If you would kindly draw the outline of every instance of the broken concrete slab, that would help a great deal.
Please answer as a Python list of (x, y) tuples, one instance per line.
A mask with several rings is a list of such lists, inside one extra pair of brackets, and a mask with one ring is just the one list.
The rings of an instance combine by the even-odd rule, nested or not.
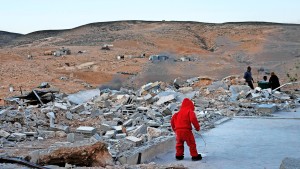
[(231, 95), (230, 100), (232, 101), (236, 101), (238, 98), (241, 92), (246, 93), (250, 91), (251, 89), (249, 86), (245, 85), (233, 85), (231, 86), (230, 86), (229, 90), (231, 93)]
[(54, 124), (55, 116), (54, 112), (49, 112), (45, 115), (48, 115), (46, 116), (50, 118), (50, 126), (53, 126)]
[(63, 131), (67, 133), (68, 133), (70, 129), (69, 126), (60, 125), (56, 124), (52, 124), (54, 125), (50, 125), (50, 129), (54, 130), (55, 131)]
[(118, 139), (122, 139), (126, 137), (128, 135), (126, 133), (122, 133), (120, 134), (116, 134), (115, 138)]
[(68, 109), (67, 105), (60, 103), (55, 102), (54, 105), (54, 107), (64, 110), (68, 110)]
[(50, 131), (42, 130), (38, 130), (38, 135), (39, 137), (46, 138), (46, 139), (49, 138), (55, 138), (55, 131)]
[(265, 114), (270, 114), (274, 113), (277, 109), (277, 108), (276, 104), (259, 104), (261, 105), (257, 105), (255, 108), (257, 111)]
[(0, 130), (0, 137), (6, 138), (11, 134), (3, 130)]
[(148, 93), (148, 94), (143, 97), (144, 100), (146, 101), (151, 99), (152, 97), (152, 95)]
[(161, 96), (157, 102), (156, 101), (156, 105), (162, 105), (164, 103), (175, 99), (177, 97), (173, 94), (172, 94), (165, 96)]
[(23, 133), (27, 135), (26, 136), (30, 137), (31, 136), (37, 136), (38, 134), (38, 132), (25, 132)]
[(161, 136), (162, 132), (161, 130), (153, 127), (147, 127), (147, 132), (148, 140), (152, 140), (154, 138)]
[(192, 92), (193, 90), (193, 88), (191, 87), (182, 87), (178, 89), (178, 91), (185, 94), (186, 93)]
[(180, 94), (182, 93), (177, 94), (176, 99), (177, 102), (181, 102), (186, 98), (192, 99), (191, 100), (195, 97), (196, 93), (195, 91), (191, 92), (184, 94)]
[(22, 141), (26, 139), (26, 134), (22, 133), (12, 133), (7, 139), (7, 140), (12, 141)]
[(82, 104), (80, 104), (75, 106), (71, 108), (70, 107), (70, 111), (73, 113), (79, 113), (85, 110), (84, 105)]
[(140, 146), (142, 144), (143, 140), (134, 136), (127, 136), (126, 139), (134, 143), (135, 146)]
[(89, 138), (90, 142), (97, 142), (101, 140), (101, 138), (99, 134), (98, 133), (94, 134), (90, 139)]
[(136, 136), (141, 134), (145, 134), (147, 131), (147, 125), (143, 124), (139, 126), (137, 126), (137, 128), (130, 133), (132, 136)]
[(72, 113), (68, 111), (67, 113), (66, 111), (66, 118), (70, 120), (73, 120), (73, 114)]
[(110, 125), (102, 123), (100, 126), (100, 130), (103, 132), (105, 132), (113, 129), (112, 128)]
[(214, 82), (206, 88), (210, 91), (218, 90), (220, 88), (227, 90), (228, 90), (228, 85), (225, 83), (221, 81), (218, 81)]
[(150, 127), (160, 127), (161, 123), (157, 121), (151, 120), (149, 120), (146, 124)]
[(110, 112), (102, 114), (104, 115), (104, 119), (105, 118), (113, 119), (115, 116), (114, 112)]
[(121, 126), (113, 126), (114, 130), (116, 130), (116, 133), (120, 133), (118, 134), (122, 133), (123, 129), (123, 127)]
[(109, 130), (111, 131), (107, 131), (104, 136), (104, 137), (109, 139), (110, 138), (114, 138), (116, 135), (116, 131), (114, 130)]
[(119, 160), (121, 163), (122, 164), (137, 164), (139, 157), (140, 159), (140, 163), (145, 163), (150, 161), (156, 157), (160, 154), (168, 152), (173, 150), (175, 146), (175, 137), (173, 136), (169, 136), (167, 137), (160, 137), (152, 140), (146, 145), (141, 147), (137, 147), (136, 149), (122, 153), (122, 155)]
[(74, 133), (70, 133), (68, 134), (67, 135), (67, 141), (73, 143), (75, 142), (75, 134)]
[(93, 127), (83, 126), (81, 126), (77, 128), (76, 131), (76, 132), (86, 134), (95, 134), (96, 133), (96, 129)]
[(94, 89), (92, 90), (80, 91), (80, 92), (73, 94), (72, 94), (67, 97), (70, 102), (76, 104), (81, 104), (86, 102), (97, 96), (100, 96), (100, 90), (98, 89)]
[(63, 131), (56, 131), (55, 134), (56, 137), (61, 138), (65, 137), (68, 135)]
[(127, 119), (129, 120), (125, 121), (123, 125), (127, 127), (128, 126), (132, 125), (133, 120), (131, 119)]

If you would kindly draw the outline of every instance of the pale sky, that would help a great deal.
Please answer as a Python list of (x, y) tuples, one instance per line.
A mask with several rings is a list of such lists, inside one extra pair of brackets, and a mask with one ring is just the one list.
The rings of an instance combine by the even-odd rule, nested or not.
[(249, 21), (260, 21), (284, 23), (295, 23), (300, 24), (300, 0), (104, 0), (15, 0), (0, 0), (0, 30), (4, 31), (20, 33), (24, 34), (36, 31), (43, 30), (69, 29), (86, 24), (96, 22), (127, 20), (140, 20), (159, 21), (163, 20), (170, 21), (191, 21), (215, 23)]

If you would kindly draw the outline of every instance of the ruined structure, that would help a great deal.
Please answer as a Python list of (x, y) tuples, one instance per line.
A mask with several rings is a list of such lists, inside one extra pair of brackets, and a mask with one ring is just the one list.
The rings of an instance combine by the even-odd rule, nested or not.
[[(148, 162), (158, 154), (164, 153), (173, 148), (175, 143), (174, 133), (171, 129), (170, 122), (173, 113), (179, 110), (180, 104), (185, 97), (193, 100), (195, 104), (195, 112), (198, 120), (201, 125), (201, 130), (207, 130), (213, 127), (218, 120), (235, 116), (271, 116), (274, 111), (285, 109), (291, 111), (300, 103), (300, 94), (298, 90), (289, 90), (289, 92), (280, 92), (257, 88), (253, 91), (247, 86), (240, 83), (239, 76), (229, 76), (220, 81), (215, 81), (206, 77), (195, 77), (179, 83), (177, 87), (161, 82), (155, 82), (146, 84), (136, 91), (124, 88), (118, 90), (102, 89), (104, 90), (94, 89), (68, 95), (61, 93), (53, 93), (54, 99), (48, 103), (40, 102), (38, 98), (45, 98), (40, 93), (26, 99), (35, 99), (36, 103), (28, 106), (29, 102), (20, 97), (16, 105), (9, 105), (0, 108), (0, 138), (0, 142), (6, 156), (16, 153), (11, 147), (28, 147), (29, 155), (25, 157), (32, 162), (44, 165), (48, 164), (62, 166), (69, 164), (77, 166), (96, 166), (136, 164)], [(45, 144), (46, 140), (52, 141), (51, 145)], [(295, 84), (294, 88), (299, 88), (299, 84)], [(37, 151), (32, 147), (40, 147)]]

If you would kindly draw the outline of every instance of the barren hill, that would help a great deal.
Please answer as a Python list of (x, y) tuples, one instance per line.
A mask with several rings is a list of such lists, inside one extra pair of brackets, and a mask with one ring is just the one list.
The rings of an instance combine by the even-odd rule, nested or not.
[[(263, 69), (270, 71), (275, 71), (283, 82), (289, 81), (290, 77), (298, 78), (300, 61), (300, 25), (290, 25), (256, 22), (213, 24), (209, 23), (164, 21), (160, 22), (150, 21), (120, 21), (116, 22), (107, 22), (93, 23), (66, 30), (59, 30), (39, 31), (24, 35), (14, 34), (8, 38), (0, 33), (0, 56), (1, 60), (0, 71), (0, 98), (7, 94), (7, 85), (21, 86), (25, 91), (37, 86), (42, 82), (46, 81), (66, 92), (74, 92), (89, 86), (95, 87), (110, 81), (121, 71), (138, 75), (128, 75), (116, 76), (128, 86), (135, 87), (148, 82), (158, 80), (171, 81), (177, 77), (187, 78), (197, 76), (208, 76), (217, 79), (234, 74), (242, 75), (246, 66), (251, 65), (256, 80), (260, 80), (262, 74), (256, 70)], [(55, 50), (61, 47), (70, 48), (73, 53), (64, 57), (44, 56), (44, 50)], [(162, 54), (167, 55), (171, 58), (168, 62), (153, 63), (149, 62), (147, 57), (153, 54)], [(183, 56), (190, 56), (195, 61), (183, 62), (173, 62)], [(109, 51), (99, 50), (103, 44), (113, 45)], [(116, 55), (125, 55), (125, 60), (117, 60)], [(134, 58), (145, 53), (147, 58)], [(27, 59), (27, 55), (33, 55), (33, 60)]]
[(0, 47), (3, 45), (5, 45), (15, 39), (23, 35), (21, 34), (8, 32), (2, 31), (0, 31)]

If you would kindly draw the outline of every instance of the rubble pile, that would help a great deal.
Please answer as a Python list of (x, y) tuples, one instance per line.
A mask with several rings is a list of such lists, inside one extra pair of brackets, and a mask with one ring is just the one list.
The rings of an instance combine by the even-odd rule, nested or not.
[[(201, 126), (201, 130), (206, 130), (214, 127), (215, 122), (225, 117), (240, 116), (269, 116), (278, 109), (282, 109), (291, 110), (300, 104), (300, 94), (295, 91), (289, 93), (273, 91), (269, 89), (261, 89), (257, 87), (254, 91), (247, 86), (242, 84), (242, 80), (236, 76), (229, 76), (220, 81), (214, 81), (208, 78), (195, 77), (187, 80), (179, 82), (178, 80), (171, 85), (161, 82), (148, 83), (136, 91), (123, 88), (116, 90), (105, 89), (101, 90), (97, 89), (84, 91), (68, 95), (60, 93), (56, 93), (52, 101), (45, 104), (31, 105), (26, 106), (21, 102), (25, 100), (18, 100), (19, 105), (4, 106), (0, 110), (0, 146), (4, 149), (7, 147), (18, 147), (18, 144), (28, 141), (38, 141), (42, 142), (48, 139), (57, 139), (64, 140), (64, 142), (57, 142), (50, 146), (44, 148), (52, 150), (51, 152), (67, 145), (79, 145), (82, 141), (89, 144), (94, 144), (100, 141), (106, 144), (109, 153), (116, 164), (125, 164), (123, 158), (135, 152), (140, 152), (140, 147), (148, 147), (152, 145), (174, 137), (174, 133), (171, 129), (170, 120), (173, 114), (179, 110), (181, 103), (184, 98), (189, 98), (194, 102), (196, 116)], [(205, 85), (199, 86), (200, 83)], [(36, 162), (37, 159), (31, 161)], [(50, 161), (54, 159), (46, 159)]]

